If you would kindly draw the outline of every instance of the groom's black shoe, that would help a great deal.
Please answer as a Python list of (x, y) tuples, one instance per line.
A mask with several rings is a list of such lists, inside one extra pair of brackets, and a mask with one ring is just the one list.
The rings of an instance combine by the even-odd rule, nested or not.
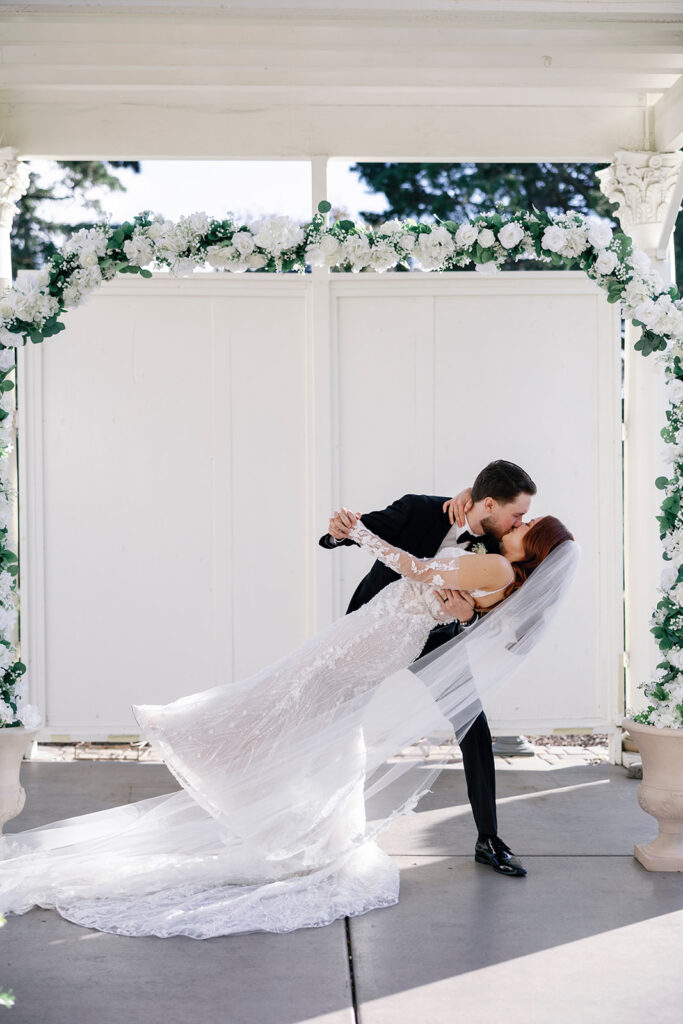
[(513, 876), (525, 876), (527, 872), (520, 860), (515, 856), (507, 845), (497, 836), (478, 839), (475, 845), (475, 861), (490, 866), (496, 871), (503, 874)]

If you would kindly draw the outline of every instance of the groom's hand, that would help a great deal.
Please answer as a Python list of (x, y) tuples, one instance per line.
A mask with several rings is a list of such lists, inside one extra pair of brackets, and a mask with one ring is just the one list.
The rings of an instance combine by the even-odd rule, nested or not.
[(343, 507), (341, 511), (335, 511), (332, 515), (329, 521), (328, 531), (331, 536), (339, 541), (347, 538), (359, 515)]
[(464, 527), (466, 523), (465, 517), (467, 512), (473, 507), (473, 502), (471, 498), (472, 488), (466, 488), (457, 495), (448, 501), (444, 503), (442, 509), (444, 513), (448, 512), (450, 524), (457, 523), (458, 527)]
[(436, 589), (437, 595), (441, 601), (444, 612), (453, 618), (464, 624), (469, 622), (473, 618), (475, 599), (471, 594), (465, 591), (449, 589)]

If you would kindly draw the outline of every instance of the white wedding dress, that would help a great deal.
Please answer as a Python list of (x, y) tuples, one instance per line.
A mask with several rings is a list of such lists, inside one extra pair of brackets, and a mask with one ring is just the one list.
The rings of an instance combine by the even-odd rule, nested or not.
[[(83, 926), (129, 935), (209, 937), (258, 930), (281, 932), (322, 924), (396, 903), (399, 890), (398, 869), (373, 841), (397, 816), (409, 812), (440, 770), (393, 757), (404, 746), (454, 721), (461, 734), (482, 709), (476, 683), (486, 682), (488, 669), (473, 673), (477, 645), (464, 654), (463, 636), (449, 643), (454, 652), (446, 659), (425, 658), (427, 677), (407, 670), (444, 614), (432, 586), (402, 578), (384, 589), (369, 604), (340, 619), (276, 663), (242, 681), (220, 685), (162, 706), (134, 706), (143, 735), (159, 750), (183, 788), (178, 792), (57, 822), (0, 839), (0, 913), (22, 913), (36, 905), (57, 910), (64, 917)], [(481, 629), (495, 612), (469, 631), (484, 637), (483, 664), (489, 666), (488, 648), (499, 650), (508, 633)], [(358, 524), (355, 538), (381, 558), (378, 539)], [(441, 564), (452, 566), (467, 553), (457, 548), (440, 554)], [(494, 656), (497, 682), (520, 663), (519, 653), (503, 669)], [(548, 589), (538, 596), (539, 606), (548, 604)]]

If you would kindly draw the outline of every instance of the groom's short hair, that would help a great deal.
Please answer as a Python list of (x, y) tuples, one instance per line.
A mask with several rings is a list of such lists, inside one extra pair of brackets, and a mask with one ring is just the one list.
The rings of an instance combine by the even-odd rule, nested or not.
[(532, 496), (536, 494), (537, 488), (530, 476), (519, 465), (503, 460), (495, 460), (487, 465), (477, 476), (472, 487), (472, 502), (478, 502), (489, 496), (503, 505), (514, 500), (521, 492)]

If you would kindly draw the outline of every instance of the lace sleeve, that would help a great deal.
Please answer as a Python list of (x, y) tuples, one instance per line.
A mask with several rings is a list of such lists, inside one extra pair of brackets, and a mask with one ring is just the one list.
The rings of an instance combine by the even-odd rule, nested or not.
[(371, 532), (358, 520), (349, 533), (350, 538), (372, 554), (384, 564), (403, 577), (417, 582), (455, 589), (462, 589), (459, 582), (460, 572), (459, 563), (460, 559), (420, 559), (386, 542)]

